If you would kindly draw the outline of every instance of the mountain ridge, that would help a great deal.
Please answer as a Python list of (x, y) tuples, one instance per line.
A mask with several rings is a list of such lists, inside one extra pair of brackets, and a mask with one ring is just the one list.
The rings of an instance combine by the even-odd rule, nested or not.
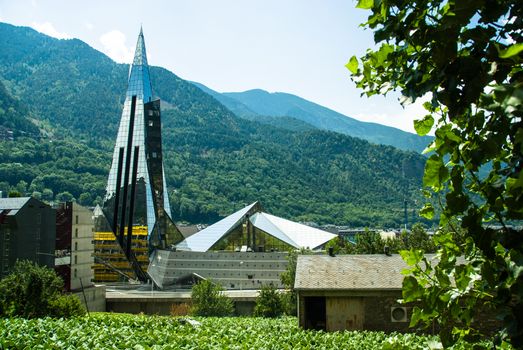
[(192, 82), (204, 91), (212, 95), (236, 114), (241, 117), (254, 120), (257, 115), (276, 117), (291, 117), (320, 129), (332, 131), (364, 139), (372, 143), (390, 145), (405, 150), (415, 151), (419, 153), (429, 144), (431, 137), (423, 137), (398, 129), (376, 123), (360, 121), (295, 95), (283, 92), (270, 92), (260, 89), (253, 89), (240, 92), (229, 92), (219, 93), (200, 83)]

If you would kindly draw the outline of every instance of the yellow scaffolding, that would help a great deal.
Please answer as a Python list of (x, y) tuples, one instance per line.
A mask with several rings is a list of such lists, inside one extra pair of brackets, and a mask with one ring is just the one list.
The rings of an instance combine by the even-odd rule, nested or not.
[[(114, 282), (123, 280), (122, 275), (115, 271), (116, 269), (129, 276), (134, 276), (133, 270), (121, 248), (117, 242), (113, 232), (94, 232), (94, 255), (104, 263), (97, 262), (93, 265), (95, 282)], [(146, 272), (149, 264), (148, 253), (147, 226), (133, 226), (132, 231), (132, 249), (143, 270)], [(124, 238), (127, 234), (127, 227), (124, 230)]]

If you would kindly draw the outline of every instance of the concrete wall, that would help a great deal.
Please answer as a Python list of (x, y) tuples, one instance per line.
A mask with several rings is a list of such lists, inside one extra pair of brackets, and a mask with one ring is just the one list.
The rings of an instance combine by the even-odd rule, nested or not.
[[(135, 314), (142, 313), (152, 315), (171, 315), (172, 308), (184, 304), (184, 307), (177, 307), (178, 310), (186, 309), (185, 305), (190, 306), (190, 294), (185, 298), (166, 298), (158, 297), (129, 299), (127, 298), (112, 298), (106, 299), (106, 312), (129, 313)], [(234, 305), (234, 314), (238, 316), (249, 316), (253, 314), (255, 303), (255, 298), (237, 298), (231, 297)], [(176, 316), (182, 316), (184, 313), (177, 313)]]
[(93, 237), (94, 222), (92, 216), (92, 211), (73, 202), (72, 218), (71, 245), (71, 290), (78, 290), (82, 288), (82, 283), (84, 288), (93, 285), (92, 281), (94, 277), (93, 269), (94, 259), (93, 255), (94, 251)]
[(148, 272), (156, 283), (161, 287), (172, 285), (179, 278), (194, 273), (221, 284), (226, 289), (234, 290), (251, 289), (260, 289), (262, 285), (272, 284), (279, 288), (283, 288), (280, 278), (281, 273), (285, 271), (287, 264), (287, 253), (275, 252), (260, 253), (256, 252), (197, 252), (177, 251), (157, 250), (148, 268)]
[(89, 312), (106, 312), (106, 295), (105, 297), (106, 290), (105, 286), (92, 286), (73, 293), (79, 298), (82, 303), (86, 307)]

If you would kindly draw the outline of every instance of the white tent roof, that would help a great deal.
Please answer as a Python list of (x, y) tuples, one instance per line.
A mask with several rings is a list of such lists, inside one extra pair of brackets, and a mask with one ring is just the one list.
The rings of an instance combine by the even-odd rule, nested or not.
[[(253, 226), (282, 241), (298, 249), (303, 248), (308, 248), (313, 249), (318, 247), (337, 236), (328, 232), (262, 212), (257, 212), (249, 218)], [(201, 252), (209, 250), (215, 243), (234, 229), (242, 222), (244, 217), (253, 207), (257, 203), (253, 203), (201, 231), (200, 231), (189, 237), (177, 245), (177, 249), (184, 250), (199, 251)]]
[(236, 212), (198, 232), (192, 235), (176, 245), (177, 249), (203, 252), (208, 250), (217, 242), (240, 224), (243, 218), (257, 202), (256, 202)]
[(251, 219), (252, 224), (259, 229), (297, 248), (308, 248), (313, 249), (318, 247), (336, 237), (336, 235), (328, 232), (295, 222), (262, 212), (259, 212), (252, 216)]

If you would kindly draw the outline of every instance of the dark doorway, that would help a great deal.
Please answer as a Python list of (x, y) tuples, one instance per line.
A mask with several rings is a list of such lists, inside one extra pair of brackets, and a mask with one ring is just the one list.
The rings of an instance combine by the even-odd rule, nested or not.
[(305, 329), (326, 330), (326, 304), (325, 297), (305, 297)]

